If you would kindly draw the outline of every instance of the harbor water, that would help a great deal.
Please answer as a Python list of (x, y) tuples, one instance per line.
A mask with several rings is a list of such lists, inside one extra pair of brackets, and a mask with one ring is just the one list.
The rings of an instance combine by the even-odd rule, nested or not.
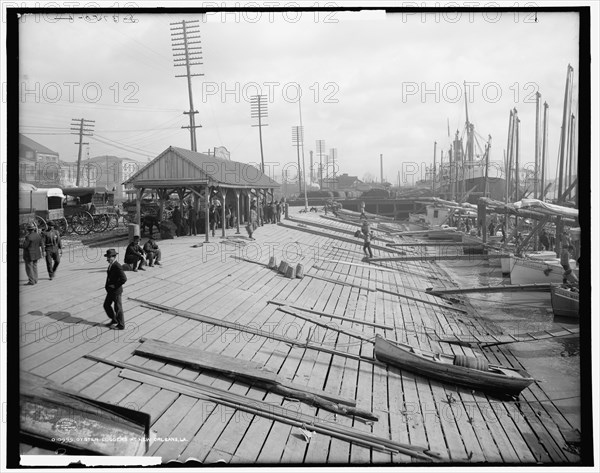
[[(580, 429), (580, 349), (579, 336), (549, 338), (531, 342), (521, 342), (503, 345), (503, 349), (510, 350), (532, 377), (541, 381), (540, 386), (574, 428)], [(478, 313), (482, 321), (496, 334), (500, 333), (516, 335), (564, 327), (572, 329), (579, 327), (578, 320), (553, 315), (549, 292), (493, 292), (471, 293), (463, 295)], [(509, 278), (503, 278), (500, 268), (484, 261), (470, 262), (457, 261), (450, 264), (441, 264), (458, 286), (469, 287), (510, 284)]]

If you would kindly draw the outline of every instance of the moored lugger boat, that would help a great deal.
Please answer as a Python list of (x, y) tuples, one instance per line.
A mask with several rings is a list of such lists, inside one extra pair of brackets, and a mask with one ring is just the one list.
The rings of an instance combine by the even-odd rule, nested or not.
[(482, 357), (470, 357), (462, 355), (449, 355), (430, 352), (415, 348), (410, 345), (389, 341), (377, 334), (375, 344), (375, 357), (379, 360), (398, 367), (402, 369), (449, 383), (460, 385), (479, 390), (492, 393), (516, 396), (535, 380), (524, 370), (491, 365)]
[(579, 291), (572, 291), (570, 288), (552, 284), (551, 289), (551, 301), (554, 314), (556, 316), (579, 318)]
[[(558, 258), (542, 260), (527, 257), (518, 257), (510, 254), (510, 264), (509, 262), (511, 284), (548, 283), (563, 283), (563, 278), (564, 270), (561, 265)], [(571, 268), (576, 276), (578, 276), (578, 271), (574, 260), (570, 260)]]

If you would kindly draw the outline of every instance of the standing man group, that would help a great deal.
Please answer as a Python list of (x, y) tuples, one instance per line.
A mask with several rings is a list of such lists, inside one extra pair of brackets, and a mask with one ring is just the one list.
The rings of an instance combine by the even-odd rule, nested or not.
[(62, 244), (59, 232), (55, 228), (55, 224), (51, 221), (47, 223), (48, 229), (41, 234), (37, 232), (37, 227), (33, 224), (27, 225), (28, 234), (25, 238), (23, 245), (23, 258), (25, 262), (28, 279), (27, 285), (35, 285), (38, 281), (38, 270), (37, 265), (38, 261), (45, 253), (46, 264), (50, 281), (54, 279), (55, 274), (60, 262), (60, 258), (62, 254)]

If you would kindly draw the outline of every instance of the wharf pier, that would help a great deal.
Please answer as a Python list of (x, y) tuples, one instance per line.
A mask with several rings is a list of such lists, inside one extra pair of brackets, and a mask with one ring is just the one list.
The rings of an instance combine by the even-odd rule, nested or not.
[[(254, 242), (232, 229), (207, 243), (201, 235), (157, 241), (162, 251), (162, 266), (127, 274), (123, 297), (126, 327), (124, 331), (109, 330), (103, 309), (107, 246), (65, 248), (55, 280), (48, 280), (43, 260), (38, 263), (40, 282), (27, 287), (24, 264), (20, 263), (19, 357), (21, 370), (40, 376), (94, 399), (149, 413), (154, 439), (144, 456), (161, 457), (162, 462), (195, 460), (208, 466), (220, 462), (235, 465), (348, 465), (431, 464), (576, 465), (582, 460), (572, 433), (578, 429), (545, 392), (543, 383), (534, 383), (523, 391), (518, 402), (427, 378), (373, 360), (373, 340), (376, 335), (436, 352), (484, 356), (492, 364), (523, 367), (507, 346), (494, 346), (477, 352), (471, 347), (439, 342), (441, 336), (452, 337), (473, 333), (483, 336), (490, 331), (467, 304), (458, 311), (442, 305), (443, 300), (425, 292), (429, 286), (455, 288), (438, 262), (427, 259), (370, 264), (363, 261), (362, 239), (348, 236), (357, 226), (323, 219), (317, 214), (300, 214), (291, 207), (294, 218), (281, 225), (270, 224), (257, 228)], [(378, 420), (340, 414), (221, 372), (134, 353), (143, 343), (140, 338), (178, 346), (178, 350), (195, 349), (249, 363), (291, 385), (352, 401), (357, 409), (373, 413)], [(266, 266), (271, 256), (303, 267), (304, 277), (291, 279)], [(188, 383), (186, 389), (147, 374), (134, 376), (118, 364), (134, 365)], [(301, 422), (293, 424), (257, 411), (259, 404), (279, 414), (281, 407), (296, 413)], [(227, 402), (197, 394), (189, 382), (230, 393)], [(53, 454), (52, 450), (21, 442), (21, 455)], [(394, 256), (397, 251), (373, 241), (375, 258)], [(223, 326), (187, 317), (183, 313), (197, 314), (226, 322)], [(243, 409), (232, 400), (241, 397), (257, 410)], [(115, 247), (122, 263), (126, 242)], [(318, 318), (326, 325), (315, 325), (309, 318)], [(282, 312), (281, 302), (295, 307)], [(395, 237), (397, 244), (413, 241)], [(330, 351), (310, 349), (317, 344)], [(393, 445), (413, 447), (401, 450)], [(294, 311), (307, 315), (296, 318)]]

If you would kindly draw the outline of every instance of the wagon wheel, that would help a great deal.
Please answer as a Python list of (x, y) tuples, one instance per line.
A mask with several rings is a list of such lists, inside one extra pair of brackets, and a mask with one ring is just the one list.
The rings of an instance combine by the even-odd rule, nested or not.
[(63, 217), (53, 221), (56, 227), (59, 232), (60, 236), (63, 236), (67, 234), (68, 228), (68, 224), (67, 220)]
[(119, 224), (118, 215), (115, 213), (111, 213), (107, 214), (109, 219), (108, 223), (107, 230), (112, 230), (117, 228)]
[(93, 216), (93, 232), (98, 233), (100, 233), (106, 230), (108, 226), (109, 222), (109, 218), (107, 214), (99, 214)]
[(36, 215), (33, 222), (36, 226), (38, 230), (45, 231), (48, 229), (47, 224), (45, 220), (41, 217), (37, 215)]
[(89, 213), (84, 211), (73, 215), (71, 219), (70, 225), (74, 232), (80, 235), (86, 235), (92, 230), (94, 223), (93, 217)]
[(163, 221), (170, 220), (172, 217), (173, 211), (168, 209), (164, 209), (162, 215), (162, 219)]

